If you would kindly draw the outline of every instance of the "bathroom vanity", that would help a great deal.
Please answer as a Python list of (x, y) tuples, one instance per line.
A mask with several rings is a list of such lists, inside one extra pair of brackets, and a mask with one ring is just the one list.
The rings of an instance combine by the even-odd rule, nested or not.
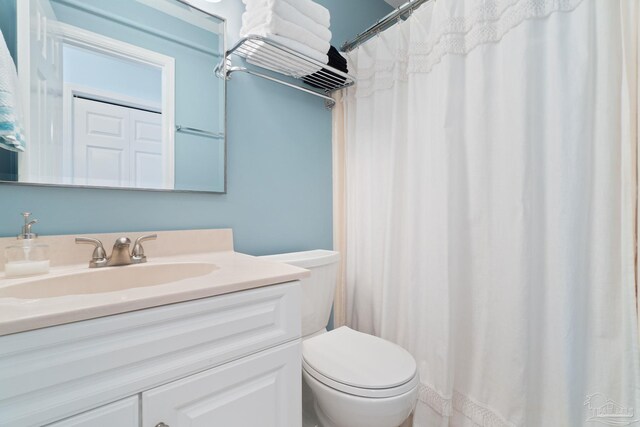
[[(42, 237), (52, 248), (51, 271), (48, 275), (24, 279), (0, 279), (0, 426), (172, 427), (198, 425), (286, 427), (301, 424), (300, 293), (299, 279), (307, 276), (307, 270), (263, 260), (233, 252), (231, 230), (158, 232), (158, 240), (147, 244), (148, 264), (89, 270), (86, 262), (90, 257), (89, 248), (73, 244), (73, 236)], [(94, 236), (107, 244), (123, 234)], [(0, 239), (1, 246), (10, 239)]]

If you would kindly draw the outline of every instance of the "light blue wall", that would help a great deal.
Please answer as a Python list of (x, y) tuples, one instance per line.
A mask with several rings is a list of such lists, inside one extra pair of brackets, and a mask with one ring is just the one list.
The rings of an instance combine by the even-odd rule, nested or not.
[[(20, 230), (20, 211), (29, 210), (41, 221), (36, 228), (42, 234), (75, 234), (98, 232), (229, 227), (234, 229), (236, 250), (252, 254), (263, 254), (306, 249), (332, 247), (331, 116), (320, 99), (246, 75), (235, 75), (228, 86), (228, 194), (223, 195), (110, 190), (31, 187), (8, 184), (0, 184), (0, 236), (14, 235)], [(335, 44), (341, 44), (391, 10), (382, 0), (317, 0), (331, 9)], [(224, 0), (220, 3), (207, 5), (204, 1), (194, 0), (198, 4), (227, 17), (232, 38), (236, 38), (243, 6), (241, 0)]]
[(115, 57), (66, 44), (63, 48), (63, 82), (126, 96), (146, 101), (159, 106), (162, 101), (162, 70), (157, 67)]

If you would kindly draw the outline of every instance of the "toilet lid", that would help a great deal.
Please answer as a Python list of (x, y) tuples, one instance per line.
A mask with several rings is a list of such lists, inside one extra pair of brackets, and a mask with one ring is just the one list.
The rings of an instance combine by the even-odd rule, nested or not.
[(414, 358), (403, 348), (393, 343), (374, 336), (355, 331), (347, 327), (342, 327), (303, 341), (303, 366), (307, 372), (319, 381), (331, 387), (357, 395), (376, 397), (396, 396), (410, 390), (417, 385), (416, 364)]

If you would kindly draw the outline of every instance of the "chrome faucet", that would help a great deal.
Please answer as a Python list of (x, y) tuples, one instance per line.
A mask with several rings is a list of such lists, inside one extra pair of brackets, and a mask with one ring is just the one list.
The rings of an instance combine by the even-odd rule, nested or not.
[(95, 268), (113, 266), (120, 266), (134, 264), (145, 263), (147, 259), (144, 253), (142, 242), (149, 240), (155, 240), (158, 236), (155, 234), (142, 236), (136, 239), (133, 249), (130, 254), (129, 249), (132, 241), (126, 237), (122, 237), (117, 239), (114, 244), (111, 255), (108, 257), (101, 241), (97, 239), (85, 237), (77, 237), (74, 241), (78, 244), (90, 244), (95, 246), (92, 257), (89, 264), (89, 268)]

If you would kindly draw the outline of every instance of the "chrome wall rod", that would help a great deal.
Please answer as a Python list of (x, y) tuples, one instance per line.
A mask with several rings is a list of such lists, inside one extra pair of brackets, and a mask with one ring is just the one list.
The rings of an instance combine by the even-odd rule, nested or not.
[(408, 18), (416, 8), (431, 0), (410, 0), (378, 21), (373, 25), (361, 33), (358, 34), (353, 40), (345, 42), (341, 48), (343, 52), (349, 52), (355, 49), (363, 43), (396, 24), (399, 20)]

